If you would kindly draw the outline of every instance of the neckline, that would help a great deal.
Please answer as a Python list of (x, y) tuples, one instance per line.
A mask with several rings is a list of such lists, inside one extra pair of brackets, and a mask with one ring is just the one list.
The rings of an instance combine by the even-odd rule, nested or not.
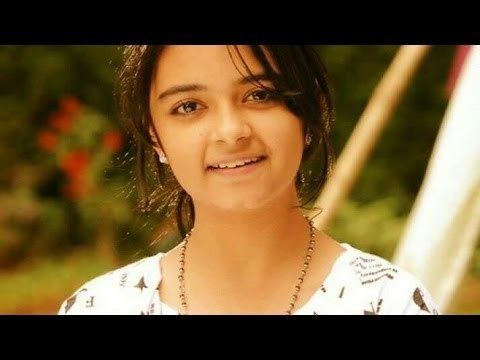
[[(340, 271), (341, 265), (345, 263), (352, 253), (354, 252), (355, 248), (346, 243), (338, 243), (344, 250), (335, 260), (329, 272), (320, 286), (301, 307), (294, 311), (291, 315), (299, 315), (307, 313), (312, 307), (318, 297), (325, 294), (321, 288), (326, 287), (336, 278), (337, 273), (341, 273)], [(159, 290), (154, 290), (154, 297), (158, 303), (160, 310), (160, 315), (178, 315), (180, 312), (161, 300)], [(160, 267), (160, 261), (165, 254), (166, 253), (159, 253), (155, 256), (156, 260), (156, 278), (158, 279), (157, 284), (159, 285), (162, 279), (162, 275)]]

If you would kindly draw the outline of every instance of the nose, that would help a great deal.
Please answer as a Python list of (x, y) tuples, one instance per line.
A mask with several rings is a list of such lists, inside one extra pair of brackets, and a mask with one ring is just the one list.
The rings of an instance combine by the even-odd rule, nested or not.
[(251, 137), (252, 131), (247, 119), (239, 111), (232, 107), (228, 106), (225, 106), (218, 111), (214, 124), (213, 135), (215, 142), (230, 145), (234, 145), (243, 140), (245, 141)]

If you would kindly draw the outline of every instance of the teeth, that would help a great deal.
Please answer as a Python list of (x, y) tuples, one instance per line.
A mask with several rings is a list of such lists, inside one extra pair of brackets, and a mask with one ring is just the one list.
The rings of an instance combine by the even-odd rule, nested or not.
[(257, 158), (253, 158), (244, 160), (239, 160), (232, 162), (219, 164), (215, 166), (211, 166), (214, 168), (222, 168), (220, 169), (229, 168), (234, 168), (240, 166), (242, 166), (246, 164), (258, 161), (261, 158), (259, 157), (255, 157)]

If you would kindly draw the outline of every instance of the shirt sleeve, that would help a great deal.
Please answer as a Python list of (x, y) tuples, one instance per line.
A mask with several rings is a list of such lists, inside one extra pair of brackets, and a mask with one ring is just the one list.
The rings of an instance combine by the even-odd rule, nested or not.
[(62, 303), (58, 312), (58, 315), (67, 315), (90, 314), (94, 314), (97, 309), (95, 302), (96, 298), (96, 294), (91, 292), (85, 285), (80, 288)]
[(413, 276), (405, 271), (399, 270), (399, 276), (390, 282), (384, 288), (380, 296), (383, 303), (383, 311), (380, 313), (394, 315), (439, 315), (439, 309), (432, 296), (423, 284)]
[(421, 283), (417, 283), (415, 287), (411, 289), (408, 297), (406, 303), (405, 307), (401, 313), (403, 315), (439, 315), (438, 307), (431, 295), (428, 291)]
[(108, 276), (104, 275), (88, 282), (83, 285), (68, 298), (64, 300), (59, 309), (58, 315), (106, 315), (122, 313), (124, 309), (118, 304), (119, 295), (112, 284), (112, 279)]

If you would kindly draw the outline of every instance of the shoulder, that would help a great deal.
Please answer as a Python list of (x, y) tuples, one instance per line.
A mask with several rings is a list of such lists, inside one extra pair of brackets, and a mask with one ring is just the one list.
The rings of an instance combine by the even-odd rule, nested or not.
[(364, 252), (349, 245), (343, 244), (347, 251), (342, 268), (344, 279), (354, 289), (353, 293), (357, 294), (356, 299), (362, 302), (363, 314), (438, 314), (438, 308), (429, 292), (421, 282), (410, 273), (387, 260), (376, 255)]
[(61, 304), (58, 315), (96, 314), (137, 314), (146, 313), (149, 301), (150, 302), (160, 280), (159, 260), (163, 254), (159, 254), (139, 260), (99, 276), (85, 283), (81, 286), (68, 298)]

